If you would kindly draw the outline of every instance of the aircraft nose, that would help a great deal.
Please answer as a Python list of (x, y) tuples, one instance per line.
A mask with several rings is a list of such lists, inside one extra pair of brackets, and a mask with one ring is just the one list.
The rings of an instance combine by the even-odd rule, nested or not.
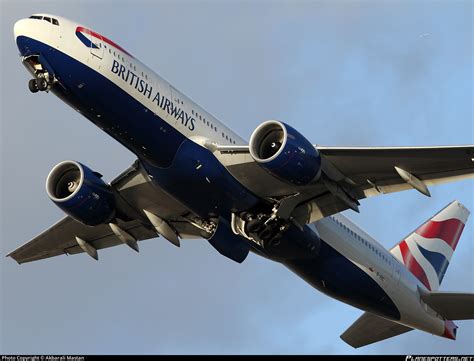
[(25, 35), (26, 31), (26, 25), (27, 21), (26, 19), (22, 19), (15, 22), (13, 30), (14, 35), (15, 39), (16, 40), (18, 36)]

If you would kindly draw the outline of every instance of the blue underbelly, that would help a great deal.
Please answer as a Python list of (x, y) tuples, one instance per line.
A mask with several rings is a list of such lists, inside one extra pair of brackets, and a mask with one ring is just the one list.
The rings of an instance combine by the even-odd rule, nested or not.
[(101, 74), (62, 52), (30, 38), (18, 37), (17, 43), (22, 55), (39, 54), (47, 60), (60, 84), (54, 85), (53, 93), (80, 112), (91, 121), (126, 147), (136, 154), (152, 177), (153, 182), (179, 200), (200, 216), (221, 215), (226, 212), (249, 209), (261, 201), (234, 178), (210, 151), (190, 140), (160, 117)]
[(400, 314), (395, 304), (385, 292), (370, 276), (357, 266), (322, 240), (319, 255), (315, 258), (293, 259), (283, 262), (286, 266), (320, 291), (343, 302), (364, 310), (383, 316), (398, 320), (400, 319)]

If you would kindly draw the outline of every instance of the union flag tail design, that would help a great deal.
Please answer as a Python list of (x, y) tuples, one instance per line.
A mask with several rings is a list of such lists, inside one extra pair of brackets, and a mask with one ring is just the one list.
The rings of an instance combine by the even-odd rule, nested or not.
[(461, 235), (470, 213), (468, 209), (458, 201), (453, 201), (433, 217), (419, 227), (412, 233), (393, 248), (390, 251), (402, 264), (425, 285), (428, 290), (433, 291), (437, 290), (442, 281), (445, 273)]

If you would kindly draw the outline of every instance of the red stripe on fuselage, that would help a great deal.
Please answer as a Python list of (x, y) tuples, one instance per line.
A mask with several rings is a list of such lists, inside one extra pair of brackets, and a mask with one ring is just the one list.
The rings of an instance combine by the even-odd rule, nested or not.
[(100, 40), (102, 40), (108, 44), (125, 53), (129, 56), (133, 58), (133, 56), (120, 46), (111, 40), (89, 29), (80, 26), (76, 28), (76, 32), (82, 32), (90, 35)]
[(415, 233), (425, 238), (437, 238), (441, 239), (447, 243), (454, 251), (456, 247), (459, 240), (464, 227), (464, 224), (459, 220), (455, 218), (454, 218), (439, 222), (431, 220), (427, 222), (417, 229)]
[(429, 291), (431, 288), (426, 274), (421, 266), (410, 251), (408, 246), (405, 240), (398, 244), (403, 258), (404, 263), (407, 269), (419, 280), (426, 286)]

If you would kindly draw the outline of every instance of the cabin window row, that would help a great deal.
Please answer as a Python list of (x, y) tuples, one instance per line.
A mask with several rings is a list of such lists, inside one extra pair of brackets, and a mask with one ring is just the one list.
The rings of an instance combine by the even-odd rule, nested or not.
[(369, 242), (364, 238), (362, 237), (357, 233), (352, 230), (341, 222), (334, 218), (334, 219), (338, 225), (344, 229), (349, 233), (355, 238), (362, 243), (371, 250), (383, 260), (387, 263), (391, 264), (390, 263), (390, 261), (388, 257), (384, 254), (370, 242)]

